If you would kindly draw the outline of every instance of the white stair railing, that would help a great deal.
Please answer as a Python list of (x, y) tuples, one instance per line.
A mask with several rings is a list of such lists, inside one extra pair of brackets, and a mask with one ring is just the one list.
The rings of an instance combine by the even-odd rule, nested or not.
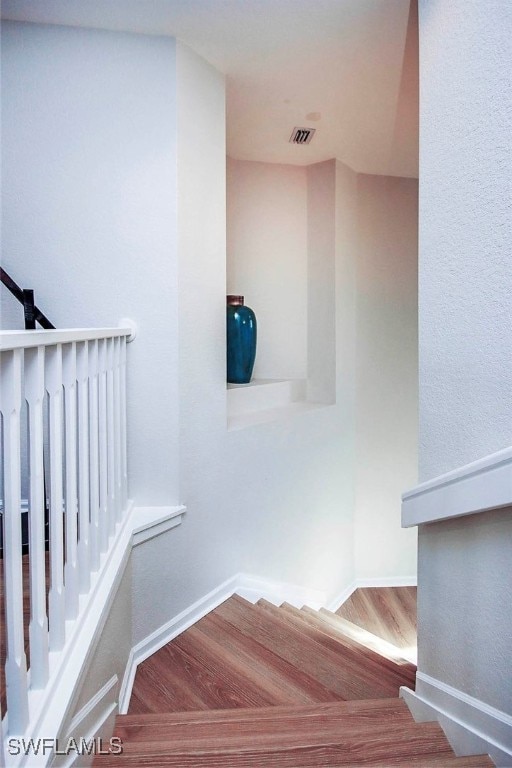
[[(56, 669), (55, 660), (80, 612), (80, 597), (91, 590), (91, 575), (99, 570), (102, 558), (114, 542), (117, 528), (128, 510), (126, 452), (126, 342), (133, 330), (125, 328), (0, 332), (0, 409), (2, 420), (1, 463), (3, 483), (3, 509), (0, 517), (3, 547), (3, 593), (5, 629), (0, 640), (5, 646), (6, 712), (0, 713), (3, 737), (24, 734), (29, 724), (32, 692), (44, 690)], [(28, 487), (28, 555), (22, 555), (22, 485)], [(49, 519), (49, 537), (45, 542), (45, 517)], [(24, 616), (24, 600), (30, 607), (30, 616)], [(29, 669), (25, 648), (28, 639)], [(28, 455), (28, 469), (21, 457)], [(24, 402), (28, 411), (24, 419)]]

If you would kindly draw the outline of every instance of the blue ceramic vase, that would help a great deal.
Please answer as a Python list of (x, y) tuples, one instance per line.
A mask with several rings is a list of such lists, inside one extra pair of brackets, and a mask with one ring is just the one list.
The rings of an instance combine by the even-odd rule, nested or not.
[(244, 305), (244, 296), (227, 295), (227, 382), (239, 384), (250, 383), (256, 354), (257, 330), (256, 318), (252, 309)]

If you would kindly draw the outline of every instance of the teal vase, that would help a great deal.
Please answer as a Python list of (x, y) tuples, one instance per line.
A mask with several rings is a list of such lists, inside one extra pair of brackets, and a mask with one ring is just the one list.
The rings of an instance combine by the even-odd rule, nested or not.
[(244, 305), (244, 296), (227, 295), (227, 383), (245, 384), (250, 382), (253, 370), (256, 352), (257, 334), (257, 324), (255, 315), (252, 309)]

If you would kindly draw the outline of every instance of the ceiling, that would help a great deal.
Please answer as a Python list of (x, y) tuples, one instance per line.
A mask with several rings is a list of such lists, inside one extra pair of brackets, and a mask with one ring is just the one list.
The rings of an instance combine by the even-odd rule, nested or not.
[[(418, 172), (418, 57), (416, 2), (408, 0), (2, 0), (2, 19), (97, 28), (178, 37), (227, 76), (227, 136), (229, 156), (240, 159), (303, 165), (337, 157), (358, 172), (416, 177)], [(317, 128), (311, 144), (299, 146), (288, 143), (293, 127)]]

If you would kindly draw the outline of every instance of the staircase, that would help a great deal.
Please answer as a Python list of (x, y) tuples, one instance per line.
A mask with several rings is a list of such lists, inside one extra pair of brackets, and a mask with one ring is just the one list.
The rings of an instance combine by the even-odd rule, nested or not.
[(104, 768), (116, 766), (174, 766), (178, 768), (283, 768), (352, 766), (443, 766), (494, 766), (487, 756), (456, 758), (438, 723), (415, 723), (406, 705), (398, 696), (400, 686), (414, 687), (415, 666), (400, 656), (399, 649), (336, 614), (283, 604), (278, 608), (262, 599), (254, 605), (234, 595), (139, 666), (134, 684), (129, 714), (117, 717), (114, 734), (123, 741), (123, 755), (97, 755), (94, 765)]

